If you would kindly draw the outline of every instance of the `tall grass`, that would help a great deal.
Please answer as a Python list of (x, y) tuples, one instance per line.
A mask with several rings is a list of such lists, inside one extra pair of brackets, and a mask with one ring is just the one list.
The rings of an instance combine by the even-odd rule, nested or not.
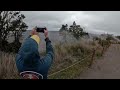
[(15, 54), (11, 54), (2, 52), (0, 52), (1, 56), (0, 57), (0, 79), (19, 79), (20, 77), (17, 70), (15, 62)]
[[(81, 60), (81, 59), (86, 57), (92, 54), (93, 47), (94, 48), (99, 46), (99, 48), (97, 48), (96, 55), (96, 56), (100, 56), (102, 48), (101, 47), (97, 42), (86, 42), (85, 40), (81, 40), (77, 42), (65, 43), (59, 43), (55, 45), (54, 46), (55, 56), (54, 61), (50, 69), (49, 74), (49, 75), (60, 70), (65, 68), (75, 63), (76, 62)], [(0, 52), (0, 79), (20, 79), (20, 77), (17, 70), (15, 62), (15, 54), (9, 53)], [(87, 58), (89, 59), (86, 59), (80, 63), (76, 65), (75, 66), (70, 68), (69, 70), (64, 70), (66, 71), (57, 74), (53, 76), (49, 77), (49, 79), (71, 79), (76, 77), (80, 75), (80, 74), (84, 69), (85, 68), (89, 65), (91, 58)], [(40, 53), (40, 55), (44, 56), (45, 54), (45, 50), (44, 52)]]
[[(67, 67), (81, 60), (83, 59), (81, 58), (85, 58), (91, 55), (94, 48), (98, 47), (96, 52), (95, 56), (99, 57), (101, 56), (102, 48), (98, 43), (99, 42), (90, 42), (92, 41), (87, 42), (83, 40), (80, 40), (80, 41), (73, 43), (71, 43), (57, 44), (54, 46), (55, 50), (55, 59), (53, 64), (50, 70), (49, 74), (51, 74)], [(57, 74), (49, 77), (51, 80), (51, 78), (54, 79), (68, 79), (77, 77), (82, 71), (83, 69), (84, 71), (84, 68), (88, 67), (91, 61), (91, 57), (90, 57), (86, 59), (79, 64), (78, 64), (73, 67), (71, 67), (71, 68)]]

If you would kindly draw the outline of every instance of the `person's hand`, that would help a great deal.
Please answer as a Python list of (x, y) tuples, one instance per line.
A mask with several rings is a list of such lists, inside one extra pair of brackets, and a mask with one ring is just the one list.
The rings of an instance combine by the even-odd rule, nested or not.
[(48, 29), (44, 30), (44, 34), (45, 38), (48, 38), (48, 30), (46, 30)]
[(33, 28), (30, 34), (31, 35), (38, 35), (39, 37), (39, 33)]

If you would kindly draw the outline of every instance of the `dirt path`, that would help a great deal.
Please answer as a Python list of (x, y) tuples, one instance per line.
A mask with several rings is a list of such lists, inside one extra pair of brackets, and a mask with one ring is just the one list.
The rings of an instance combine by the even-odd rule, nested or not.
[(114, 45), (111, 45), (102, 58), (99, 59), (94, 61), (94, 62), (91, 68), (90, 68), (82, 73), (78, 79), (120, 79), (120, 45), (116, 45), (118, 44)]

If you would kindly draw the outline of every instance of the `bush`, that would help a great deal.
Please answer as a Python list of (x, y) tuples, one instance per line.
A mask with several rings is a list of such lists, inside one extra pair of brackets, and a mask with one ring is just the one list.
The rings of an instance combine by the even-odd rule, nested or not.
[(120, 36), (116, 36), (116, 39), (117, 37), (120, 41)]
[(3, 51), (7, 53), (12, 53), (10, 52), (17, 53), (20, 47), (21, 47), (21, 43), (19, 42), (15, 42), (9, 43), (6, 41), (2, 42), (1, 52), (2, 51)]

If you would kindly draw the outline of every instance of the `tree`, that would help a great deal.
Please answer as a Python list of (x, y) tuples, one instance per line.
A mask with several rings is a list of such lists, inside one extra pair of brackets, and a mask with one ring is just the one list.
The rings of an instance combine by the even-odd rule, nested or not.
[(63, 37), (63, 42), (64, 42), (68, 41), (66, 39), (68, 29), (68, 25), (66, 24), (67, 25), (62, 25), (61, 29), (59, 31), (60, 33)]
[(62, 25), (61, 29), (59, 30), (60, 32), (65, 31), (69, 30), (68, 29), (68, 25), (66, 24), (67, 25)]
[[(3, 50), (8, 46), (9, 48), (8, 44), (7, 39), (10, 33), (10, 36), (12, 33), (15, 39), (14, 42), (19, 42), (19, 38), (21, 37), (22, 33), (22, 32), (26, 30), (28, 26), (23, 22), (23, 20), (25, 17), (22, 13), (21, 15), (19, 11), (0, 11), (0, 43), (2, 46)], [(1, 50), (1, 46), (0, 48)]]
[[(70, 26), (68, 30), (68, 25), (66, 24), (67, 25), (62, 25), (61, 29), (59, 31), (61, 32), (59, 33), (66, 31), (69, 33), (70, 33), (78, 40), (80, 37), (85, 36), (89, 36), (89, 34), (88, 33), (83, 31), (83, 29), (79, 24), (78, 26), (74, 20), (73, 25)], [(66, 33), (66, 32), (65, 32), (65, 33)]]
[(17, 19), (12, 21), (11, 24), (12, 22), (12, 29), (11, 30), (13, 34), (14, 38), (14, 42), (19, 42), (20, 37), (21, 37), (23, 32), (25, 32), (28, 27), (26, 24), (26, 23), (23, 22), (23, 19), (26, 17), (22, 14), (17, 16), (19, 17)]
[(114, 40), (113, 35), (109, 34), (107, 34), (107, 36), (106, 40), (111, 41), (109, 40)]
[(120, 36), (116, 36), (116, 39), (117, 37), (120, 41)]
[(88, 33), (84, 32), (82, 27), (81, 26), (76, 24), (74, 20), (73, 25), (70, 26), (69, 31), (70, 32), (71, 32), (74, 37), (78, 40), (79, 38), (83, 36), (88, 35)]

